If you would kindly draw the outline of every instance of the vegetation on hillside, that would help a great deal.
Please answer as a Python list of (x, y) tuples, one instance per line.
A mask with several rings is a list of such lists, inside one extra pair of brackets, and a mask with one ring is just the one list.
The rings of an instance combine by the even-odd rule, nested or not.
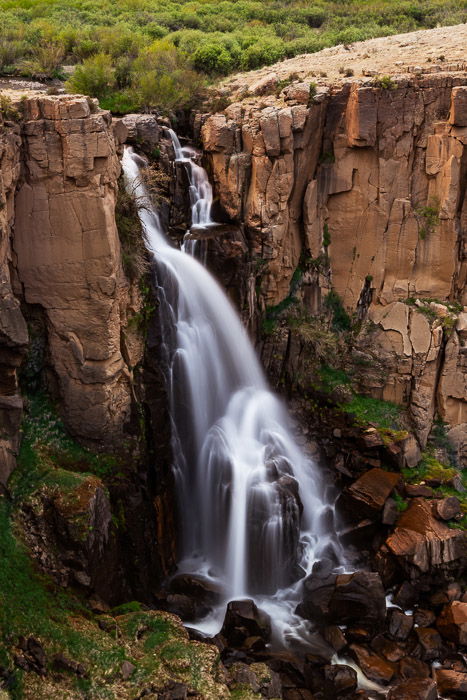
[(314, 0), (310, 3), (298, 0), (123, 0), (92, 3), (85, 0), (0, 0), (0, 74), (45, 79), (68, 76), (73, 68), (78, 66), (69, 81), (69, 89), (99, 98), (104, 106), (121, 113), (140, 108), (157, 108), (169, 110), (190, 105), (203, 80), (212, 80), (235, 71), (254, 69), (297, 54), (314, 52), (332, 45), (466, 21), (467, 0)]

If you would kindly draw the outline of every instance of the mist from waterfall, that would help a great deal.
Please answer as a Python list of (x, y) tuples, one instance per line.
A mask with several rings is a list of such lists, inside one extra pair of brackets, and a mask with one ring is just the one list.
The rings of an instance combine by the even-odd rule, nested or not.
[[(204, 576), (221, 584), (224, 594), (223, 604), (210, 617), (195, 626), (211, 634), (220, 630), (226, 601), (250, 596), (271, 615), (276, 639), (283, 642), (305, 636), (308, 623), (293, 612), (299, 598), (300, 580), (310, 573), (314, 562), (326, 555), (337, 563), (341, 558), (333, 527), (333, 508), (327, 503), (319, 470), (297, 445), (289, 417), (283, 403), (270, 390), (250, 340), (237, 314), (223, 290), (208, 271), (190, 253), (195, 252), (193, 245), (175, 248), (162, 228), (158, 214), (151, 203), (139, 172), (146, 161), (126, 147), (122, 161), (127, 187), (135, 196), (148, 250), (153, 255), (160, 302), (159, 313), (163, 340), (173, 437), (174, 470), (181, 523), (182, 549), (179, 571)], [(176, 161), (187, 169), (193, 229), (211, 225), (212, 190), (204, 169), (194, 162), (195, 151), (181, 147), (176, 135), (171, 132)]]

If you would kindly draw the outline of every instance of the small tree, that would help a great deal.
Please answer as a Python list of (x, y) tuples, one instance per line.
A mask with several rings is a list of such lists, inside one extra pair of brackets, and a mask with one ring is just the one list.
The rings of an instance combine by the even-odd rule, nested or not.
[(103, 98), (110, 94), (115, 85), (115, 70), (113, 67), (111, 57), (105, 53), (100, 53), (86, 59), (81, 65), (78, 65), (75, 71), (66, 84), (66, 87), (70, 92), (83, 94), (98, 98)]
[(157, 108), (166, 112), (189, 105), (196, 91), (200, 86), (200, 78), (192, 69), (187, 57), (176, 48), (174, 44), (164, 39), (155, 42), (147, 49), (140, 54), (133, 64), (133, 73), (132, 86), (138, 97), (140, 104), (147, 108)]
[(198, 47), (194, 53), (193, 58), (193, 63), (195, 68), (200, 71), (212, 75), (225, 75), (229, 73), (233, 66), (233, 60), (231, 56), (224, 46), (216, 43), (208, 43)]

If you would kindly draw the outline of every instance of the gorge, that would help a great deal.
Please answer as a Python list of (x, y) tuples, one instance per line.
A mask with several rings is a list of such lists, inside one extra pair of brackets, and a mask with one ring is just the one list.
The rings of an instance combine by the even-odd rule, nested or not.
[[(181, 146), (167, 120), (148, 113), (113, 119), (90, 98), (33, 92), (3, 108), (1, 139), (1, 220), (0, 437), (3, 539), (1, 690), (11, 696), (20, 675), (24, 698), (108, 697), (214, 698), (461, 698), (465, 692), (466, 596), (466, 299), (465, 283), (467, 91), (465, 67), (447, 65), (442, 70), (415, 74), (401, 67), (388, 85), (369, 78), (330, 81), (293, 77), (285, 86), (273, 74), (230, 89), (231, 103), (218, 111), (200, 110), (180, 124)], [(6, 584), (19, 571), (38, 588), (29, 596)], [(366, 674), (367, 684), (357, 688), (355, 664)], [(120, 175), (122, 158), (128, 192)]]

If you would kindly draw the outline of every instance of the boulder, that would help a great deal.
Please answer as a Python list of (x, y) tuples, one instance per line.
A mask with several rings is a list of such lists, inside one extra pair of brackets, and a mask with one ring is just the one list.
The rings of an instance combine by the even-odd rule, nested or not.
[(436, 622), (436, 626), (442, 637), (447, 640), (452, 641), (458, 644), (467, 646), (467, 602), (463, 602), (455, 600), (444, 607)]
[(352, 509), (358, 512), (359, 518), (365, 515), (369, 517), (374, 516), (380, 512), (384, 507), (386, 501), (398, 483), (402, 482), (399, 474), (391, 472), (378, 468), (373, 468), (364, 474), (347, 489), (347, 496), (351, 499)]
[(229, 645), (240, 648), (249, 637), (259, 637), (268, 643), (271, 633), (271, 625), (269, 616), (258, 608), (252, 599), (246, 599), (244, 600), (232, 601), (228, 603), (226, 613), (220, 634), (226, 639)]
[(413, 617), (415, 625), (419, 627), (430, 627), (435, 622), (436, 616), (433, 611), (422, 608), (418, 608), (414, 613)]
[(434, 507), (434, 513), (436, 517), (442, 520), (448, 521), (460, 514), (461, 512), (459, 499), (454, 496), (450, 496), (439, 500), (435, 502)]
[(328, 700), (333, 700), (336, 698), (346, 697), (352, 694), (357, 689), (357, 675), (355, 669), (343, 664), (334, 664), (324, 666), (324, 697)]
[(422, 678), (427, 678), (431, 675), (429, 666), (419, 659), (410, 657), (405, 657), (398, 662), (398, 676), (403, 679)]
[(425, 661), (434, 661), (444, 657), (445, 652), (442, 640), (438, 632), (434, 628), (423, 628), (419, 627), (414, 630), (421, 648), (422, 659)]
[(391, 608), (388, 610), (387, 619), (388, 629), (389, 633), (394, 640), (401, 641), (405, 641), (408, 637), (413, 627), (414, 621), (412, 615), (407, 615), (402, 611), (397, 608)]
[(410, 680), (406, 680), (391, 688), (387, 696), (387, 700), (437, 700), (438, 696), (436, 684), (432, 679), (412, 679)]
[(434, 671), (439, 694), (443, 697), (449, 698), (464, 699), (467, 697), (467, 673), (452, 670), (437, 669)]
[(438, 579), (440, 571), (460, 570), (465, 567), (467, 560), (467, 538), (465, 532), (458, 530), (451, 529), (433, 517), (430, 504), (423, 500), (416, 498), (405, 512), (400, 517), (395, 530), (385, 542), (388, 549), (411, 580), (417, 580), (422, 572)]
[(222, 594), (221, 587), (217, 584), (205, 577), (188, 574), (179, 574), (172, 578), (169, 584), (169, 590), (171, 593), (183, 595), (193, 598), (198, 601), (208, 604), (213, 605), (219, 602)]
[(304, 582), (303, 586), (304, 594), (303, 600), (297, 608), (297, 613), (306, 618), (322, 624), (339, 624), (380, 625), (384, 620), (386, 608), (384, 591), (379, 574), (371, 572), (358, 571), (352, 574), (329, 574), (323, 578), (312, 573)]
[(350, 651), (363, 672), (368, 678), (376, 683), (380, 683), (386, 685), (390, 682), (394, 675), (396, 669), (395, 665), (384, 660), (376, 654), (371, 652), (366, 648), (355, 644), (350, 646)]

